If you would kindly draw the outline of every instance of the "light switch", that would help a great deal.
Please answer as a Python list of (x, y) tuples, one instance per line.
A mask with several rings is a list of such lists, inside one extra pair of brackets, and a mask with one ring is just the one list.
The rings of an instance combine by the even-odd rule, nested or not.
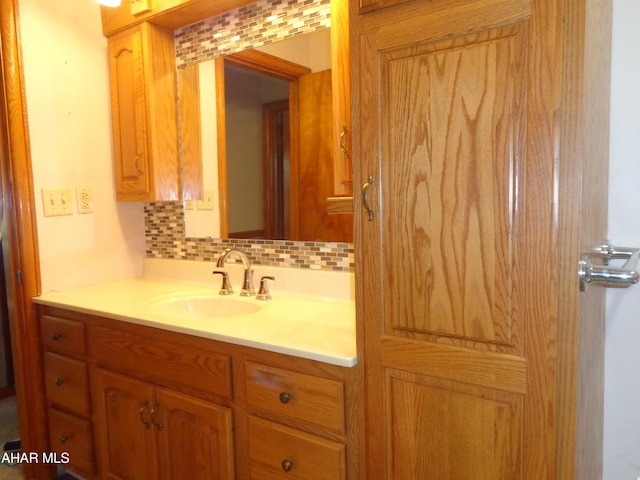
[(43, 188), (42, 191), (44, 216), (50, 216), (73, 215), (73, 210), (71, 188), (63, 188), (47, 189)]
[(214, 210), (214, 190), (204, 190), (204, 196), (203, 200), (197, 200), (197, 210)]

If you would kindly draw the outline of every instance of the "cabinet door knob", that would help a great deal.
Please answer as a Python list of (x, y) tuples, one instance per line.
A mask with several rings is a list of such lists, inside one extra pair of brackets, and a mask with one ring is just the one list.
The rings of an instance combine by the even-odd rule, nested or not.
[(282, 404), (286, 404), (289, 403), (292, 397), (290, 393), (288, 392), (283, 392), (279, 394), (279, 399)]
[(59, 442), (63, 444), (67, 442), (68, 438), (66, 435), (61, 435), (59, 440), (61, 441)]
[(291, 460), (286, 459), (281, 462), (281, 466), (283, 470), (283, 471), (288, 472), (292, 470), (294, 464), (293, 463)]
[(64, 381), (62, 379), (58, 378), (56, 378), (55, 383), (55, 385), (59, 387), (63, 385)]
[(55, 332), (52, 334), (52, 338), (54, 341), (58, 341), (62, 338), (62, 334), (58, 333), (59, 332)]

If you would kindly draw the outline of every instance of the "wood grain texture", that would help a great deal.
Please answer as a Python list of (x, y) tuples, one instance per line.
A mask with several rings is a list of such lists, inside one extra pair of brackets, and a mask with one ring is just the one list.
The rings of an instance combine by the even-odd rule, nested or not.
[(332, 83), (333, 135), (334, 157), (334, 183), (333, 196), (353, 196), (351, 147), (352, 139), (351, 116), (350, 106), (351, 100), (349, 58), (350, 43), (349, 38), (349, 0), (331, 0), (331, 61)]
[[(517, 181), (518, 138), (522, 135), (522, 67), (516, 52), (521, 51), (523, 33), (510, 28), (443, 42), (435, 42), (413, 50), (400, 50), (382, 56), (383, 89), (396, 93), (383, 112), (384, 123), (383, 155), (389, 160), (382, 175), (382, 188), (389, 194), (388, 209), (393, 213), (385, 217), (385, 241), (392, 251), (404, 252), (413, 262), (397, 262), (393, 256), (388, 258), (387, 272), (393, 288), (386, 291), (393, 328), (514, 345), (514, 324), (511, 294), (514, 280), (513, 239), (517, 233), (513, 215), (518, 210)], [(397, 297), (397, 290), (404, 292), (409, 298)]]
[(117, 197), (119, 201), (180, 200), (180, 162), (178, 149), (177, 102), (175, 56), (172, 32), (147, 23), (143, 23), (109, 38), (108, 42), (113, 131)]
[[(116, 430), (121, 421), (133, 428), (141, 426), (146, 430), (140, 416), (145, 400), (150, 404), (142, 410), (142, 419), (162, 424), (174, 422), (175, 432), (163, 439), (164, 426), (153, 435), (159, 457), (160, 471), (178, 470), (183, 462), (193, 462), (194, 454), (202, 464), (200, 471), (227, 478), (223, 472), (235, 472), (235, 478), (250, 478), (248, 417), (256, 416), (295, 432), (294, 438), (312, 438), (311, 446), (332, 445), (345, 452), (339, 471), (346, 469), (349, 478), (359, 478), (361, 450), (360, 435), (362, 409), (359, 367), (347, 368), (315, 361), (208, 339), (46, 306), (39, 306), (40, 318), (54, 318), (82, 324), (88, 333), (88, 353), (85, 359), (90, 366), (90, 384), (96, 443), (100, 468), (99, 478), (107, 478), (105, 471), (112, 468), (104, 456), (117, 445), (127, 445), (130, 440), (145, 442), (146, 437), (136, 430), (122, 437), (115, 433), (113, 440), (105, 440), (111, 424), (104, 415), (112, 414)], [(234, 392), (223, 395), (211, 393), (210, 378), (194, 364), (206, 364), (209, 356), (229, 358), (232, 371), (228, 377)], [(216, 452), (233, 452), (228, 456), (211, 456), (211, 444), (196, 444), (204, 436), (217, 444)], [(279, 404), (280, 387), (289, 389), (293, 396), (289, 406)], [(318, 463), (313, 449), (308, 451), (295, 444), (296, 451)], [(126, 458), (119, 475), (138, 469)], [(234, 448), (228, 445), (231, 417), (233, 421)], [(145, 459), (137, 444), (132, 455)], [(212, 459), (218, 467), (203, 464), (207, 458)], [(167, 359), (175, 360), (176, 368), (166, 366)], [(180, 451), (168, 459), (167, 449)], [(160, 404), (151, 416), (151, 410), (156, 403)], [(115, 457), (126, 454), (116, 450)], [(201, 385), (194, 388), (193, 381), (198, 381)], [(105, 338), (105, 345), (98, 345)]]
[(602, 453), (604, 385), (605, 289), (593, 287), (581, 294), (576, 287), (575, 268), (580, 253), (599, 245), (607, 236), (607, 213), (606, 194), (608, 187), (609, 101), (610, 81), (611, 17), (612, 1), (598, 1), (564, 2), (565, 22), (564, 36), (566, 48), (564, 67), (566, 74), (563, 88), (565, 133), (561, 146), (561, 155), (574, 161), (560, 163), (560, 183), (559, 237), (562, 248), (559, 256), (561, 297), (558, 313), (559, 319), (572, 319), (560, 323), (559, 342), (566, 346), (558, 360), (559, 389), (559, 425), (558, 450), (576, 451), (576, 456), (562, 456), (556, 468), (557, 478), (576, 478), (590, 480), (602, 479)]
[[(299, 480), (346, 480), (345, 453), (345, 445), (314, 436), (271, 422), (254, 417), (249, 417), (249, 454), (251, 478), (274, 479), (289, 475)], [(286, 470), (282, 463), (287, 461), (291, 463), (290, 471)]]
[(479, 387), (472, 384), (445, 381), (388, 370), (386, 381), (389, 389), (387, 427), (390, 432), (388, 449), (394, 461), (387, 464), (387, 478), (401, 479), (418, 478), (458, 479), (473, 478), (487, 480), (519, 478), (519, 464), (522, 429), (519, 419), (522, 415), (522, 395)]
[[(608, 5), (538, 1), (436, 1), (388, 2), (383, 8), (359, 17), (352, 24), (352, 72), (354, 79), (354, 175), (361, 180), (372, 174), (375, 180), (368, 196), (376, 217), (371, 224), (361, 212), (362, 200), (356, 197), (356, 262), (359, 356), (365, 363), (367, 471), (379, 472), (378, 459), (386, 459), (385, 477), (474, 478), (488, 455), (475, 447), (452, 462), (440, 459), (478, 438), (498, 431), (501, 457), (479, 472), (492, 479), (594, 478), (601, 476), (601, 390), (602, 295), (580, 300), (575, 272), (580, 247), (602, 232), (606, 208), (606, 174), (608, 23)], [(433, 458), (424, 440), (443, 417), (449, 428), (470, 412), (479, 412), (491, 393), (476, 394), (481, 400), (459, 396), (459, 383), (469, 388), (492, 389), (511, 398), (506, 409), (491, 407), (480, 416), (490, 420), (483, 426), (476, 416), (469, 422), (475, 433), (439, 437)], [(460, 353), (460, 358), (434, 349), (433, 344)], [(596, 20), (599, 6), (605, 11), (604, 25)], [(591, 309), (589, 321), (578, 306)], [(445, 415), (429, 419), (431, 410)], [(482, 364), (489, 358), (497, 360), (492, 366)], [(580, 226), (593, 219), (595, 227)]]
[[(0, 156), (2, 175), (3, 224), (7, 227), (3, 230), (2, 241), (10, 317), (17, 403), (22, 446), (25, 451), (46, 451), (48, 447), (48, 437), (44, 388), (42, 381), (42, 364), (36, 311), (30, 300), (41, 292), (33, 185), (22, 61), (19, 38), (19, 13), (17, 0), (8, 0), (0, 3), (1, 71), (0, 106)], [(53, 474), (53, 465), (30, 463), (23, 466), (25, 475), (36, 480), (50, 479)], [(18, 283), (18, 271), (22, 272), (22, 282)]]
[(156, 439), (150, 413), (153, 406), (153, 386), (142, 381), (103, 369), (93, 368), (91, 372), (92, 407), (94, 416), (95, 442), (99, 468), (99, 478), (114, 479), (135, 478), (141, 480), (155, 480), (159, 478), (158, 473)]
[(230, 408), (217, 405), (171, 390), (157, 388), (155, 400), (158, 410), (157, 420), (162, 426), (158, 431), (158, 456), (160, 465), (161, 479), (170, 480), (178, 478), (184, 478), (204, 480), (234, 480), (234, 473), (233, 430), (232, 412)]
[[(248, 406), (283, 417), (287, 417), (304, 422), (313, 423), (340, 433), (344, 433), (345, 427), (344, 383), (253, 363), (245, 362), (245, 390)], [(282, 393), (288, 395), (285, 402), (281, 397)]]
[(229, 356), (190, 346), (177, 344), (133, 334), (114, 329), (96, 327), (89, 330), (89, 344), (92, 358), (101, 364), (127, 370), (133, 369), (147, 378), (161, 380), (170, 385), (180, 385), (186, 388), (226, 398), (231, 398), (231, 365)]
[(325, 200), (333, 195), (333, 160), (334, 156), (332, 127), (333, 123), (332, 104), (332, 82), (330, 69), (300, 77), (299, 83), (300, 87), (299, 130), (300, 140), (299, 144), (300, 152), (297, 185), (298, 189), (296, 198), (292, 197), (291, 204), (296, 204), (298, 209), (297, 221), (297, 231), (292, 229), (292, 239), (349, 242), (353, 240), (353, 222), (351, 213), (329, 215), (326, 211)]
[(90, 420), (78, 417), (56, 409), (49, 409), (48, 413), (50, 429), (50, 444), (51, 452), (56, 452), (59, 459), (63, 458), (62, 455), (68, 455), (69, 463), (65, 465), (66, 469), (76, 473), (84, 478), (92, 478), (95, 473), (96, 466), (92, 430)]
[(200, 88), (199, 67), (197, 63), (178, 69), (178, 101), (180, 130), (180, 151), (182, 194), (182, 200), (200, 200), (204, 199), (203, 186), (203, 176), (201, 126), (200, 99), (199, 94)]
[(48, 401), (59, 409), (85, 417), (90, 417), (90, 410), (88, 376), (87, 364), (81, 361), (50, 352), (44, 352), (45, 388)]

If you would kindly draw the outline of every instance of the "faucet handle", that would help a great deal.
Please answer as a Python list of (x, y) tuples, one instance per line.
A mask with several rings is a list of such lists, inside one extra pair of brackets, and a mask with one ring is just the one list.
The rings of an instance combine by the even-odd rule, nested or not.
[(256, 296), (256, 300), (265, 300), (272, 299), (266, 283), (267, 280), (275, 281), (275, 276), (262, 276), (260, 282), (259, 290)]
[(216, 270), (216, 271), (211, 272), (215, 275), (218, 274), (222, 275), (222, 283), (220, 291), (219, 289), (219, 294), (222, 295), (228, 295), (233, 293), (233, 290), (230, 283), (229, 278), (228, 272)]

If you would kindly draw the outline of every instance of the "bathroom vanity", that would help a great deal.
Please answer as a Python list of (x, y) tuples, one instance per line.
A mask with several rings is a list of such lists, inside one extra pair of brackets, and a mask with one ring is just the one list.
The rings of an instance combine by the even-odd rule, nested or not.
[[(352, 301), (274, 293), (274, 300), (261, 301), (237, 296), (218, 297), (217, 282), (208, 286), (141, 278), (36, 297), (41, 328), (51, 451), (69, 454), (68, 470), (87, 478), (180, 478), (201, 479), (265, 478), (330, 479), (356, 478), (358, 461), (356, 430), (358, 412), (354, 309)], [(209, 300), (222, 315), (218, 317), (206, 310)], [(201, 300), (197, 308), (190, 301), (195, 298)]]

